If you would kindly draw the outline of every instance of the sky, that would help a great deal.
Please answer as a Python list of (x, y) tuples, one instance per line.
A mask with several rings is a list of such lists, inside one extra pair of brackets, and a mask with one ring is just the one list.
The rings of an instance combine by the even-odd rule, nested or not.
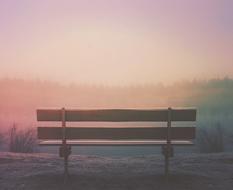
[(78, 83), (120, 85), (154, 83), (162, 82), (167, 83), (183, 80), (204, 79), (229, 76), (233, 78), (233, 0), (65, 0), (0, 0), (0, 77), (51, 80), (66, 83)]

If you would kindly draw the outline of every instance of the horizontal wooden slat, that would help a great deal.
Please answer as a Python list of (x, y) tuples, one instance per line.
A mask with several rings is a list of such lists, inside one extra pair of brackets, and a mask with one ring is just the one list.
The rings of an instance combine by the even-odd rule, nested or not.
[[(157, 121), (162, 122), (167, 121), (168, 117), (168, 109), (147, 110), (125, 109), (105, 109), (101, 110), (66, 110), (65, 113), (65, 117), (66, 121), (91, 121), (95, 122), (100, 121), (113, 122), (117, 122), (140, 121)], [(61, 121), (62, 118), (61, 109), (38, 109), (37, 112), (37, 120), (40, 121)], [(196, 109), (172, 109), (172, 121), (195, 121), (196, 119)]]
[[(113, 128), (109, 128), (103, 127), (105, 128), (95, 127), (66, 127), (66, 139), (92, 139), (125, 140), (123, 139), (134, 140), (139, 139), (143, 140), (148, 139), (166, 139), (167, 135), (167, 127), (139, 127), (119, 128), (115, 127)], [(179, 140), (194, 139), (195, 137), (195, 127), (171, 127), (171, 139), (181, 139)], [(38, 139), (62, 139), (62, 127), (38, 127)]]
[[(167, 144), (167, 141), (165, 140), (149, 140), (145, 141), (133, 140), (127, 140), (122, 141), (116, 140), (87, 140), (67, 140), (67, 144), (69, 145), (76, 146), (159, 146)], [(45, 141), (40, 141), (39, 144), (41, 146), (58, 146), (62, 145), (62, 140), (47, 140)], [(193, 145), (195, 144), (191, 141), (185, 140), (172, 140), (171, 143), (173, 145), (184, 146), (188, 146)]]

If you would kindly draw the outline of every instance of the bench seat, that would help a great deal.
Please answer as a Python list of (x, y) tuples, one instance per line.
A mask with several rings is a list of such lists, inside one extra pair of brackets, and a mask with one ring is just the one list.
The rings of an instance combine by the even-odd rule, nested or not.
[[(145, 145), (147, 146), (149, 145), (154, 146), (158, 145), (159, 146), (168, 144), (166, 140), (123, 140), (67, 140), (67, 142), (65, 142), (69, 145), (76, 146), (128, 146), (141, 146)], [(43, 141), (39, 141), (39, 145), (42, 146), (61, 146), (62, 144), (62, 140), (41, 140)], [(172, 140), (171, 143), (173, 145), (187, 146), (188, 145), (194, 145), (193, 141), (185, 140)]]

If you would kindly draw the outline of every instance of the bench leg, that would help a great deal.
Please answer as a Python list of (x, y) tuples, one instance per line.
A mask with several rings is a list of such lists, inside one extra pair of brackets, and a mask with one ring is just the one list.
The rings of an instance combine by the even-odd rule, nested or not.
[(168, 177), (169, 173), (169, 156), (167, 150), (164, 156), (165, 156), (165, 176)]
[(172, 157), (173, 157), (173, 148), (174, 147), (165, 145), (163, 146), (162, 147), (162, 154), (164, 155), (165, 161), (165, 168), (164, 173), (165, 171), (165, 176), (168, 177), (169, 173), (169, 158)]
[(64, 158), (64, 183), (66, 183), (68, 176), (68, 155), (65, 155)]
[(63, 157), (64, 159), (64, 183), (66, 183), (69, 173), (68, 170), (68, 158), (71, 153), (71, 146), (67, 145), (65, 147), (61, 146), (59, 152), (60, 157)]

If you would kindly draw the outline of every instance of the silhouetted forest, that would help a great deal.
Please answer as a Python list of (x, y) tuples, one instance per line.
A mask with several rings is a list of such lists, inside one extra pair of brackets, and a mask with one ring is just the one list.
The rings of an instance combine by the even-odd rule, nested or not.
[(178, 82), (171, 85), (156, 84), (156, 85), (114, 86), (88, 85), (80, 85), (76, 84), (64, 85), (49, 81), (32, 80), (12, 79), (0, 79), (0, 90), (0, 121), (2, 124), (12, 122), (18, 122), (27, 121), (31, 123), (34, 121), (35, 109), (39, 107), (60, 107), (91, 108), (148, 108), (167, 107), (169, 106), (174, 107), (193, 106), (198, 108), (198, 112), (200, 117), (208, 115), (218, 115), (231, 116), (233, 113), (233, 80), (229, 78), (222, 79), (215, 79), (203, 81), (198, 81), (198, 80)]
[(233, 129), (232, 125), (233, 121), (233, 79), (227, 78), (221, 79), (184, 81), (175, 83), (171, 85), (158, 84), (127, 86), (117, 86), (85, 85), (77, 84), (63, 85), (59, 83), (49, 81), (33, 80), (11, 79), (1, 79), (0, 82), (0, 121), (1, 129), (10, 129), (13, 125), (21, 128), (36, 127), (36, 108), (41, 107), (50, 107), (85, 108), (143, 108), (174, 107), (197, 107), (198, 111), (197, 125), (198, 129), (197, 138), (204, 152), (209, 151), (221, 151), (225, 149), (224, 144), (232, 145)]

